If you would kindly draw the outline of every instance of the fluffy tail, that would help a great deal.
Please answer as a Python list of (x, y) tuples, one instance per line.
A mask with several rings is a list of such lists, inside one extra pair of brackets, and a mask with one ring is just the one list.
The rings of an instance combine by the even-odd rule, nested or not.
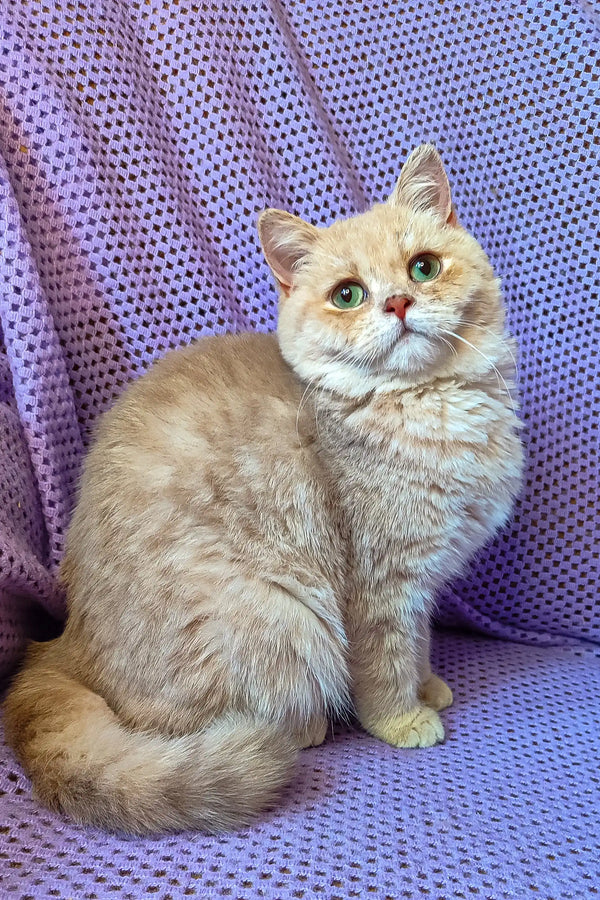
[(104, 700), (77, 681), (45, 662), (40, 651), (16, 680), (6, 700), (7, 737), (30, 774), (38, 797), (54, 810), (63, 812), (79, 823), (140, 835), (193, 828), (216, 833), (248, 823), (260, 810), (268, 806), (291, 777), (296, 751), (292, 737), (272, 726), (235, 714), (222, 719), (200, 734), (175, 738), (131, 730), (121, 725)]

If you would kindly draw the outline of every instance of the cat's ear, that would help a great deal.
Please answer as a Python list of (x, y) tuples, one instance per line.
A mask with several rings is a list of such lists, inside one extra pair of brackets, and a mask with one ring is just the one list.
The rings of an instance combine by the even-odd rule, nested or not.
[(298, 264), (313, 248), (318, 236), (318, 229), (292, 214), (276, 209), (267, 209), (259, 215), (258, 225), (259, 237), (266, 260), (283, 291), (289, 293)]
[(452, 225), (458, 224), (455, 212), (452, 205), (450, 187), (441, 158), (434, 146), (430, 144), (423, 144), (412, 152), (402, 168), (401, 174), (391, 195), (387, 202), (391, 205), (404, 205), (417, 211), (430, 211), (435, 213), (445, 222)]

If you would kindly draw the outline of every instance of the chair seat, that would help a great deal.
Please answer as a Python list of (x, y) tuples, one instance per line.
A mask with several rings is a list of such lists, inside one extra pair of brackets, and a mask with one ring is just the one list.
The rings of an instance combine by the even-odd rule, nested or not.
[(209, 897), (341, 900), (356, 897), (386, 900), (468, 898), (483, 900), (584, 898), (596, 896), (600, 887), (600, 766), (600, 649), (589, 644), (542, 648), (444, 632), (435, 636), (433, 656), (436, 669), (454, 689), (455, 705), (443, 713), (448, 738), (444, 744), (428, 750), (394, 750), (351, 725), (334, 725), (323, 746), (302, 752), (296, 778), (279, 805), (249, 829), (215, 837), (192, 833), (148, 839), (125, 839), (75, 825), (41, 807), (11, 752), (3, 745), (0, 766), (0, 832), (2, 897), (38, 898), (158, 898)]

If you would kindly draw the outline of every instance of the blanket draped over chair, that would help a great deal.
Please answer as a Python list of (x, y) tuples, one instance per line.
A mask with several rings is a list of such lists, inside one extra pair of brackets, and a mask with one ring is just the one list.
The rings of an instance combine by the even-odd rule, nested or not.
[(600, 654), (598, 453), (600, 428), (599, 227), (600, 12), (593, 2), (415, 0), (411, 3), (316, 0), (211, 0), (3, 0), (0, 11), (0, 675), (9, 676), (22, 657), (27, 640), (56, 633), (66, 609), (56, 578), (82, 460), (98, 415), (157, 357), (204, 334), (276, 327), (276, 292), (256, 238), (258, 211), (276, 205), (322, 225), (357, 212), (388, 195), (410, 148), (426, 140), (437, 144), (449, 172), (459, 218), (483, 244), (502, 279), (510, 327), (519, 342), (519, 389), (529, 468), (513, 521), (440, 600), (434, 664), (454, 688), (456, 705), (445, 714), (447, 742), (433, 750), (397, 752), (350, 726), (336, 724), (324, 747), (302, 753), (296, 779), (280, 806), (247, 831), (215, 838), (189, 834), (152, 841), (126, 841), (72, 825), (42, 808), (10, 751), (4, 747), (0, 764), (0, 878), (6, 897), (309, 898), (585, 898), (600, 890), (599, 847)]

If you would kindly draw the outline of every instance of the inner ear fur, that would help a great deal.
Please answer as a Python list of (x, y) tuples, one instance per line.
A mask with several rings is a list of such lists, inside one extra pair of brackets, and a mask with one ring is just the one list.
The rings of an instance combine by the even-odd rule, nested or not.
[(400, 176), (388, 201), (392, 205), (404, 205), (416, 211), (432, 211), (449, 225), (458, 225), (458, 220), (452, 202), (449, 182), (439, 153), (432, 144), (423, 144), (416, 148), (409, 156), (402, 169)]
[(313, 249), (318, 233), (318, 229), (298, 217), (284, 211), (270, 208), (259, 215), (258, 226), (259, 236), (265, 258), (282, 290), (289, 293), (294, 277), (294, 273), (302, 259)]

